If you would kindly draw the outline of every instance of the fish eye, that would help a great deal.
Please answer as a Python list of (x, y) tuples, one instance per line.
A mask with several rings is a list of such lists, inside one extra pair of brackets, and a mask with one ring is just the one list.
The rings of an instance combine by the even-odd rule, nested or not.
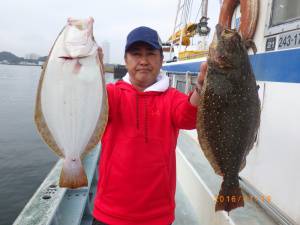
[(228, 29), (224, 29), (224, 34), (231, 34), (232, 32), (232, 30)]
[(230, 29), (224, 29), (222, 33), (222, 36), (225, 38), (232, 36), (230, 35), (233, 34), (232, 30)]

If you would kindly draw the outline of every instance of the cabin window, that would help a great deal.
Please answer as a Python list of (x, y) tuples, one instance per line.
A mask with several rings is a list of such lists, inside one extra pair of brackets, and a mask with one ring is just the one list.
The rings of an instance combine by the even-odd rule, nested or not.
[(271, 26), (275, 26), (280, 24), (298, 19), (300, 19), (300, 1), (298, 0), (273, 0), (273, 8), (272, 13)]

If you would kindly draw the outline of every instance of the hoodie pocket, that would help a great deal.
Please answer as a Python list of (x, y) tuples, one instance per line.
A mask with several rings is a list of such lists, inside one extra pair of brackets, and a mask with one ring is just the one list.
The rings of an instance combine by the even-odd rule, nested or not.
[(135, 140), (129, 139), (120, 141), (117, 148), (114, 151), (109, 165), (106, 182), (103, 187), (103, 200), (105, 205), (116, 213), (125, 217), (142, 218), (156, 216), (167, 212), (171, 209), (172, 198), (170, 188), (170, 178), (168, 175), (167, 168), (162, 151), (160, 140), (150, 140), (146, 145), (143, 139)]

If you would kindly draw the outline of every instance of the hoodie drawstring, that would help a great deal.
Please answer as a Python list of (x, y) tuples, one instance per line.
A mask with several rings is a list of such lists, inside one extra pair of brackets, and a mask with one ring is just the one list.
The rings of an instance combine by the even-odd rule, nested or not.
[(137, 114), (136, 119), (136, 126), (138, 130), (139, 128), (139, 97), (137, 93), (136, 98), (136, 116)]
[[(147, 97), (143, 97), (145, 98), (142, 98), (144, 102), (144, 110), (145, 108), (144, 115), (144, 134), (146, 144), (148, 141), (148, 120)], [(139, 107), (139, 102), (140, 98), (138, 94), (136, 96), (136, 126), (138, 130), (140, 128)]]
[(145, 110), (145, 142), (148, 143), (148, 117), (147, 102), (147, 98), (144, 98), (144, 100), (145, 106), (144, 104)]

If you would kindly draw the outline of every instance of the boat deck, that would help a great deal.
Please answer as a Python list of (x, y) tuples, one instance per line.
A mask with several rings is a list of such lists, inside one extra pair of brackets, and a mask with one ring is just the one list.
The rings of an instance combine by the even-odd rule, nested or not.
[(200, 225), (199, 221), (197, 219), (196, 213), (187, 197), (184, 193), (180, 184), (177, 184), (175, 200), (176, 200), (175, 219), (174, 223), (172, 224), (177, 225)]

